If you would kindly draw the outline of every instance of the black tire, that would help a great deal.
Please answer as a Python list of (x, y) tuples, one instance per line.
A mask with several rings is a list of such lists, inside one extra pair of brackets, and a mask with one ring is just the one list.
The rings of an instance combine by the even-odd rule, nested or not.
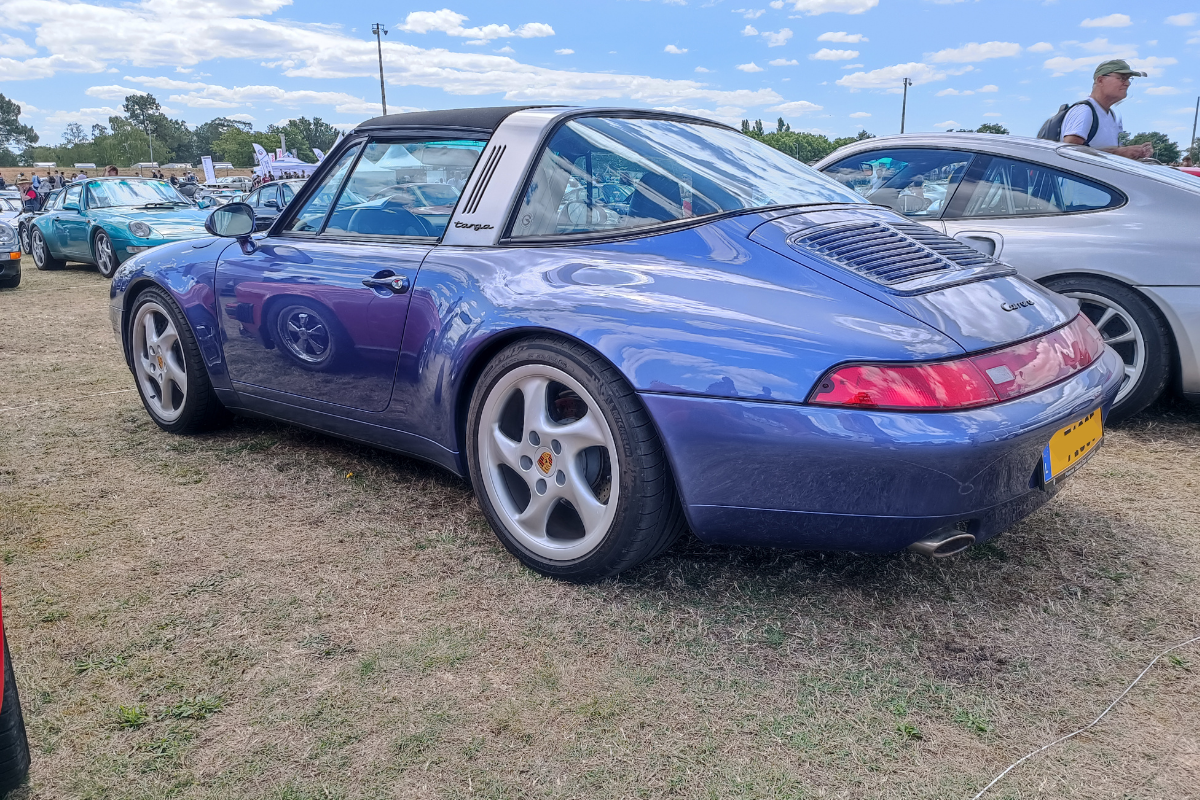
[(30, 765), (30, 754), (18, 691), (9, 653), (6, 637), (3, 639), (3, 700), (0, 706), (0, 798), (17, 787), (26, 779)]
[[(111, 279), (120, 265), (110, 238), (104, 231), (100, 231), (93, 237), (92, 244), (93, 261), (100, 275), (105, 278)], [(103, 249), (107, 247), (107, 254)]]
[[(1106, 421), (1110, 425), (1126, 420), (1146, 408), (1164, 392), (1171, 375), (1172, 353), (1172, 338), (1165, 321), (1149, 301), (1137, 291), (1116, 281), (1092, 276), (1075, 276), (1047, 280), (1044, 285), (1051, 290), (1078, 299), (1082, 310), (1094, 323), (1102, 321), (1107, 306), (1118, 311), (1103, 327), (1102, 333), (1106, 340), (1132, 338), (1111, 344), (1135, 373), (1123, 387)], [(1142, 363), (1137, 369), (1137, 352), (1140, 348)]]
[(19, 237), (21, 246), (24, 254), (29, 255), (32, 253), (32, 248), (30, 239), (31, 225), (22, 225), (19, 230)]
[[(216, 395), (194, 335), (183, 314), (170, 296), (159, 287), (149, 287), (140, 292), (135, 299), (125, 320), (125, 334), (129, 343), (130, 361), (139, 395), (147, 411), (159, 427), (168, 432), (183, 435), (204, 432), (228, 423), (230, 416)], [(143, 357), (151, 361), (149, 354), (143, 351), (135, 327), (144, 308), (149, 314), (161, 308), (179, 336), (170, 349), (177, 363), (181, 362), (186, 378), (187, 390), (178, 406), (178, 415), (166, 416), (159, 411), (155, 396), (156, 385), (140, 372), (137, 361)]]
[(0, 289), (15, 289), (20, 285), (22, 277), (21, 272), (12, 277), (4, 279), (0, 279)]
[(31, 249), (35, 267), (39, 270), (50, 270), (63, 268), (66, 264), (65, 260), (54, 257), (40, 229), (34, 226), (31, 235)]
[[(496, 355), (484, 370), (475, 387), (469, 410), (466, 445), (470, 475), (480, 507), (502, 544), (526, 566), (546, 576), (577, 582), (593, 581), (621, 573), (666, 550), (686, 529), (681, 505), (662, 443), (645, 407), (623, 376), (608, 362), (587, 347), (554, 336), (540, 336), (515, 342)], [(513, 373), (530, 365), (550, 367), (580, 384), (601, 411), (613, 439), (619, 462), (610, 479), (618, 487), (615, 511), (606, 529), (598, 528), (597, 543), (589, 552), (573, 560), (548, 558), (529, 548), (521, 536), (509, 529), (509, 512), (498, 511), (489, 494), (480, 447), (480, 430), (490, 394), (503, 391), (502, 382)], [(554, 436), (552, 428), (545, 438)]]
[(345, 364), (345, 358), (349, 354), (348, 337), (344, 335), (336, 317), (330, 310), (314, 302), (301, 298), (283, 298), (273, 304), (269, 313), (269, 331), (277, 350), (293, 363), (305, 369), (317, 372), (331, 371)]

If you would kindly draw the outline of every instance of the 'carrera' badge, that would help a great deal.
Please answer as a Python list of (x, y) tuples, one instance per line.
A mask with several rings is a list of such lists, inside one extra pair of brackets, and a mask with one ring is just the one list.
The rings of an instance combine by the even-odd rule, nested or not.
[(553, 456), (549, 451), (545, 451), (538, 457), (537, 462), (538, 468), (546, 475), (550, 474), (553, 468)]
[(1002, 310), (1009, 312), (1025, 307), (1031, 307), (1035, 305), (1035, 301), (1031, 300), (1024, 300), (1013, 303), (1002, 303), (1001, 306)]

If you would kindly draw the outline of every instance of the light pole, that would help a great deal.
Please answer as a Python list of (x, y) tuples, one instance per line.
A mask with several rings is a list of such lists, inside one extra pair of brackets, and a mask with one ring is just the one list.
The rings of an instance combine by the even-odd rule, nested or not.
[(908, 78), (906, 76), (903, 80), (903, 90), (902, 113), (900, 132), (902, 135), (905, 131), (906, 104), (907, 98), (907, 89), (913, 82)]
[(1194, 115), (1193, 130), (1191, 139), (1189, 144), (1188, 151), (1190, 151), (1196, 146), (1196, 140), (1197, 120), (1200, 119), (1200, 97), (1197, 97), (1196, 111)]
[(379, 64), (381, 91), (382, 109), (383, 115), (387, 115), (386, 96), (382, 56), (381, 39), (381, 35), (387, 35), (388, 31), (381, 23), (373, 23), (372, 28), (372, 32), (377, 36), (377, 44)]

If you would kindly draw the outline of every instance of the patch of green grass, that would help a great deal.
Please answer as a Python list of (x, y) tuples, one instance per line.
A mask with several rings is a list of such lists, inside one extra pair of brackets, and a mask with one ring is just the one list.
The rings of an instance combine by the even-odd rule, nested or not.
[(416, 641), (401, 651), (402, 661), (424, 672), (451, 668), (472, 657), (475, 653), (477, 642), (483, 637), (476, 632), (457, 630), (450, 627), (441, 625), (429, 628), (422, 632)]
[(1190, 663), (1186, 660), (1174, 654), (1168, 654), (1167, 659), (1168, 663), (1175, 667), (1189, 671), (1191, 670)]
[(307, 651), (315, 658), (323, 660), (330, 660), (350, 655), (357, 652), (352, 645), (337, 643), (325, 634), (319, 633), (306, 637), (300, 642), (300, 646)]
[(39, 621), (43, 623), (55, 623), (65, 619), (70, 615), (66, 610), (57, 609), (46, 613), (39, 618)]
[(923, 735), (915, 725), (906, 722), (896, 725), (896, 731), (906, 740), (923, 740)]
[(780, 626), (775, 623), (769, 623), (764, 630), (764, 642), (769, 646), (776, 648), (781, 648), (786, 641), (786, 635)]
[(221, 711), (223, 704), (219, 698), (211, 697), (196, 696), (190, 698), (186, 698), (179, 703), (166, 709), (166, 715), (176, 719), (203, 720)]
[(973, 560), (988, 560), (1007, 561), (1009, 557), (1007, 552), (998, 544), (993, 539), (974, 546), (967, 550), (967, 556)]
[(93, 671), (103, 671), (126, 665), (125, 658), (121, 655), (102, 656), (98, 654), (91, 654), (73, 662), (72, 667), (77, 674), (82, 674)]
[(986, 719), (970, 711), (959, 709), (954, 713), (954, 721), (965, 726), (967, 729), (980, 734), (991, 732), (993, 727)]
[(130, 729), (136, 729), (146, 724), (151, 721), (151, 717), (144, 706), (137, 705), (133, 706), (126, 706), (122, 705), (117, 708), (117, 723), (118, 727)]
[(594, 720), (606, 720), (617, 716), (620, 710), (618, 702), (614, 698), (600, 697), (592, 697), (586, 702), (576, 708), (576, 712), (586, 718)]

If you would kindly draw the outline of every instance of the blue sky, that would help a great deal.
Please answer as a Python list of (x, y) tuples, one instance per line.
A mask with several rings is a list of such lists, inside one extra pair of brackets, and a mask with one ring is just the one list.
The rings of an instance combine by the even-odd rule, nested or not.
[(901, 78), (910, 76), (908, 131), (1001, 123), (1017, 134), (1032, 135), (1058, 105), (1087, 95), (1096, 63), (1119, 56), (1152, 75), (1135, 83), (1120, 110), (1127, 131), (1161, 130), (1183, 144), (1190, 136), (1200, 49), (1200, 0), (1140, 3), (1004, 0), (599, 0), (587, 2), (481, 2), (467, 0), (411, 4), (290, 0), (139, 0), (116, 2), (65, 0), (0, 0), (0, 91), (24, 106), (22, 121), (35, 126), (46, 142), (57, 141), (67, 122), (104, 123), (135, 90), (153, 93), (172, 116), (196, 125), (221, 114), (250, 121), (258, 128), (304, 114), (347, 127), (379, 113), (379, 85), (372, 22), (383, 22), (390, 32), (383, 42), (390, 111), (538, 102), (682, 109), (735, 124), (742, 118), (785, 119), (795, 128), (839, 136), (864, 128), (878, 135), (899, 131)]

